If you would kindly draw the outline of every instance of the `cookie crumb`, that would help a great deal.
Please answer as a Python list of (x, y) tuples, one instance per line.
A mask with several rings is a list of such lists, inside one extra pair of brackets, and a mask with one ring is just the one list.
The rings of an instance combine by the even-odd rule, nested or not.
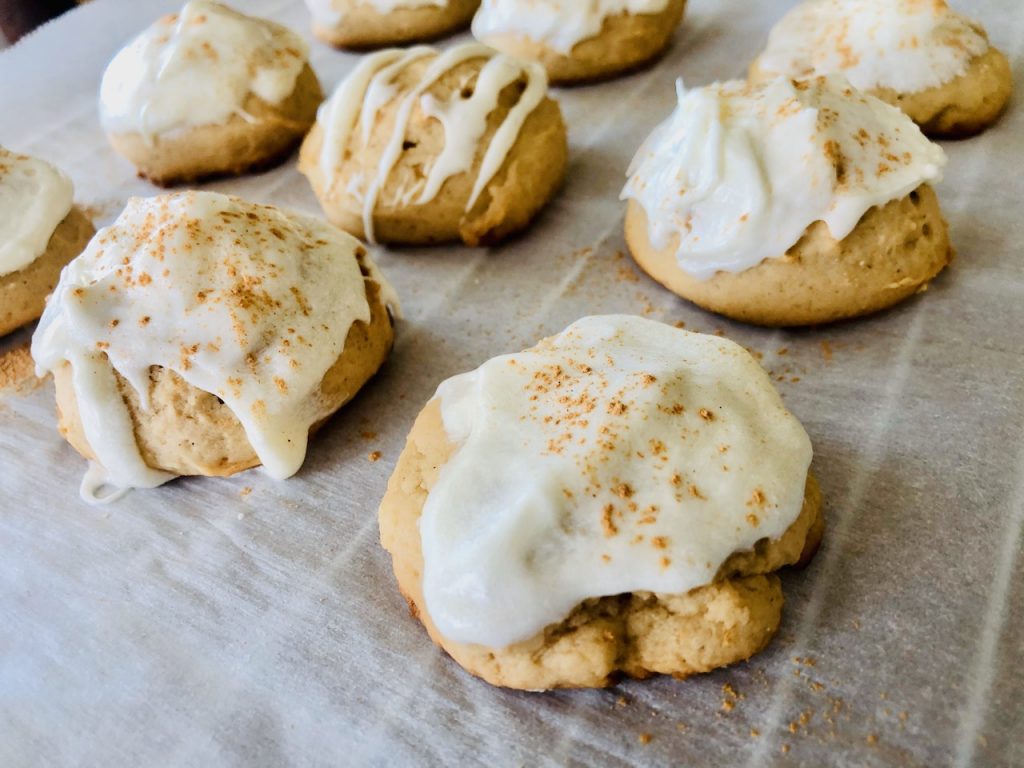
[(790, 750), (790, 745), (785, 743), (784, 742), (781, 746), (781, 752), (784, 754), (788, 754)]
[(826, 362), (830, 362), (832, 359), (832, 348), (831, 344), (827, 341), (823, 340), (820, 344), (823, 357)]
[(620, 708), (624, 707), (628, 705), (628, 700), (624, 695), (620, 695), (616, 702), (616, 706)]
[(760, 735), (760, 731), (756, 729), (751, 729), (750, 732), (750, 737), (753, 738), (758, 738)]
[(877, 745), (878, 741), (877, 734), (871, 733), (866, 736), (866, 743), (872, 746)]
[(369, 461), (376, 462), (382, 458), (382, 454), (381, 451), (372, 451), (368, 456)]
[(247, 486), (241, 489), (238, 495), (243, 498), (251, 494), (253, 489)]
[(641, 745), (645, 746), (649, 744), (654, 736), (648, 732), (644, 732), (639, 734), (638, 739)]
[(370, 431), (369, 430), (361, 432), (361, 437), (366, 440), (371, 440), (375, 439), (379, 434), (375, 431)]

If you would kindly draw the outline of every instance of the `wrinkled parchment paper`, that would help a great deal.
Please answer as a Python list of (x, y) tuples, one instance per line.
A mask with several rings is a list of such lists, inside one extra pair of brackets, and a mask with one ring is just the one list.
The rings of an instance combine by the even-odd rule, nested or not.
[[(670, 53), (649, 70), (605, 84), (557, 92), (571, 129), (572, 158), (566, 188), (525, 237), (495, 249), (378, 250), (378, 260), (403, 297), (406, 314), (393, 356), (381, 374), (318, 436), (298, 477), (275, 483), (254, 470), (231, 479), (187, 479), (96, 509), (77, 498), (84, 463), (56, 433), (51, 382), (0, 392), (0, 766), (445, 765), (1024, 765), (1024, 555), (1024, 353), (1024, 116), (1017, 101), (999, 126), (978, 138), (946, 145), (951, 161), (939, 192), (959, 255), (954, 267), (909, 303), (874, 318), (814, 330), (776, 331), (745, 327), (702, 312), (656, 286), (622, 256), (620, 186), (633, 150), (674, 105), (674, 78), (697, 85), (742, 74), (789, 2), (694, 0)], [(757, 353), (815, 442), (815, 468), (827, 498), (828, 537), (811, 568), (784, 576), (788, 606), (775, 644), (748, 663), (683, 682), (666, 679), (624, 683), (610, 690), (539, 695), (499, 691), (467, 675), (432, 645), (396, 591), (388, 558), (377, 543), (376, 507), (414, 416), (443, 378), (529, 344), (585, 314), (628, 311), (733, 338)], [(0, 144), (49, 159), (73, 176), (77, 198), (101, 224), (112, 220), (128, 196), (155, 194), (107, 145), (97, 121), (96, 95), (103, 67), (119, 46), (178, 1), (94, 0), (0, 54)], [(318, 214), (317, 202), (292, 161), (263, 175), (211, 184), (207, 187)], [(984, 22), (1021, 77), (1024, 6), (1003, 0), (958, 4)], [(235, 0), (238, 7), (308, 32), (309, 17), (299, 0)], [(314, 42), (311, 63), (331, 89), (358, 59)], [(30, 338), (27, 330), (0, 341), (8, 356)]]

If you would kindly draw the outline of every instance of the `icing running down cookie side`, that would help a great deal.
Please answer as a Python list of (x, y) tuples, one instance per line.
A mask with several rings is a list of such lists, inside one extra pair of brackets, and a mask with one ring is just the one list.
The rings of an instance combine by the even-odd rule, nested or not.
[[(386, 50), (366, 57), (320, 109), (318, 121), (325, 129), (319, 161), (320, 170), (326, 180), (327, 194), (338, 183), (339, 172), (358, 126), (361, 142), (367, 144), (381, 109), (398, 99), (394, 124), (372, 178), (353, 177), (354, 191), (361, 200), (364, 231), (369, 242), (375, 242), (373, 219), (380, 195), (402, 153), (405, 136), (416, 107), (442, 124), (444, 131), (444, 148), (418, 183), (401, 193), (407, 204), (424, 204), (436, 198), (447, 179), (473, 169), (487, 126), (487, 117), (496, 109), (502, 89), (522, 80), (526, 87), (487, 145), (465, 211), (470, 211), (511, 152), (526, 121), (547, 95), (547, 77), (539, 65), (522, 63), (480, 44), (466, 44), (440, 52), (430, 46)], [(476, 58), (485, 60), (470, 94), (457, 89), (447, 100), (439, 100), (427, 91), (451, 70)], [(412, 65), (421, 61), (427, 64), (417, 83), (407, 90), (400, 91), (395, 80)]]
[(766, 374), (742, 347), (721, 338), (690, 333), (634, 316), (585, 317), (555, 337), (521, 353), (496, 357), (475, 370), (443, 382), (437, 392), (447, 437), (457, 448), (427, 496), (420, 522), (424, 563), (423, 590), (429, 613), (441, 634), (452, 641), (501, 648), (531, 637), (564, 618), (585, 599), (638, 591), (680, 594), (713, 581), (722, 563), (735, 552), (748, 550), (762, 538), (778, 539), (800, 514), (812, 452), (806, 432), (784, 406)]
[(914, 93), (949, 82), (966, 71), (971, 60), (989, 50), (988, 40), (971, 21), (951, 10), (944, 0), (811, 0), (795, 7), (772, 30), (766, 50), (758, 57), (757, 66), (766, 72), (801, 78), (840, 72), (858, 89), (867, 91), (879, 88), (890, 88), (902, 93)]
[(10, 152), (0, 147), (0, 277), (16, 272), (30, 265), (46, 251), (48, 243), (55, 230), (71, 209), (73, 201), (73, 187), (70, 179), (53, 166), (39, 159)]
[(317, 397), (324, 375), (340, 356), (352, 323), (371, 319), (364, 279), (379, 283), (385, 303), (393, 303), (393, 291), (366, 256), (361, 260), (370, 277), (362, 277), (359, 241), (317, 220), (210, 192), (188, 192), (148, 199), (133, 198), (115, 222), (94, 237), (85, 252), (66, 268), (33, 338), (32, 352), (40, 375), (70, 362), (74, 389), (86, 438), (97, 460), (83, 487), (84, 496), (104, 484), (118, 488), (152, 487), (172, 479), (173, 475), (147, 467), (134, 438), (132, 423), (115, 372), (137, 393), (142, 409), (148, 409), (150, 367), (157, 366), (173, 371), (187, 383), (222, 400), (240, 422), (255, 453), (269, 475), (280, 480), (296, 473), (304, 459), (310, 426), (325, 416)]
[(477, 38), (485, 41), (488, 37), (500, 35), (517, 35), (543, 43), (558, 53), (569, 54), (578, 43), (597, 36), (609, 17), (624, 14), (641, 15), (662, 13), (668, 6), (668, 0), (553, 0), (484, 0), (473, 21), (472, 31)]
[(210, 0), (190, 0), (177, 15), (165, 16), (147, 29), (116, 55), (104, 73), (100, 91), (101, 118), (106, 131), (117, 133), (137, 133), (150, 137), (172, 130), (196, 126), (224, 123), (234, 115), (246, 116), (242, 108), (250, 93), (270, 104), (279, 104), (293, 92), (298, 77), (306, 64), (309, 46), (299, 35), (272, 21), (252, 18)]
[(824, 221), (837, 241), (847, 236), (870, 208), (904, 197), (925, 182), (940, 180), (946, 160), (943, 149), (928, 140), (906, 115), (876, 98), (855, 92), (840, 76), (830, 76), (801, 83), (780, 78), (756, 87), (737, 80), (687, 90), (678, 82), (678, 106), (672, 115), (652, 132), (633, 160), (621, 198), (635, 200), (647, 213), (650, 242), (659, 250), (678, 240), (676, 256), (680, 267), (696, 279), (707, 280), (719, 271), (740, 272), (786, 253), (815, 221)]

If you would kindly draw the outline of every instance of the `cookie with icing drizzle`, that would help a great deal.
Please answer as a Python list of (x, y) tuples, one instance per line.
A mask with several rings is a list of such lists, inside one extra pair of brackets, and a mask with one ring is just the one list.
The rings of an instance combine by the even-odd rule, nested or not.
[(821, 495), (809, 469), (813, 450), (806, 432), (784, 407), (767, 374), (742, 347), (718, 337), (694, 334), (635, 316), (586, 317), (529, 350), (492, 359), (478, 369), (445, 381), (418, 417), (378, 511), (382, 544), (390, 552), (399, 588), (434, 641), (470, 672), (496, 685), (528, 689), (605, 686), (621, 675), (671, 674), (682, 678), (747, 658), (768, 644), (779, 624), (783, 597), (776, 570), (810, 560), (823, 534)]
[(0, 335), (6, 334), (38, 318), (42, 312), (46, 299), (57, 283), (62, 268), (82, 251), (94, 233), (93, 225), (79, 207), (73, 204), (73, 187), (70, 179), (51, 165), (40, 159), (10, 152), (0, 146)]
[(669, 44), (683, 16), (686, 0), (520, 0), (484, 0), (473, 21), (472, 30), (477, 39), (511, 55), (541, 63), (545, 68), (553, 84), (567, 84), (604, 79), (636, 69), (660, 55)]
[(776, 80), (758, 85), (737, 80), (689, 90), (678, 84), (678, 107), (648, 138), (633, 160), (622, 196), (628, 203), (625, 227), (627, 244), (637, 263), (658, 282), (702, 307), (747, 322), (777, 326), (815, 324), (864, 315), (893, 305), (921, 290), (950, 263), (953, 255), (946, 224), (930, 183), (940, 180), (946, 157), (904, 113), (876, 98), (857, 92), (838, 75), (807, 81)]
[(313, 22), (313, 31), (317, 38), (338, 47), (356, 49), (403, 44), (434, 39), (467, 27), (481, 0), (306, 0)]
[(81, 491), (90, 502), (115, 497), (124, 489), (155, 487), (179, 475), (229, 475), (260, 464), (276, 480), (292, 476), (304, 462), (309, 435), (358, 392), (384, 362), (393, 341), (391, 311), (397, 311), (397, 299), (359, 242), (322, 221), (212, 192), (186, 192), (146, 199), (133, 198), (113, 225), (99, 231), (83, 254), (66, 267), (33, 338), (32, 351), (39, 374), (54, 373), (61, 432), (91, 464)]
[(807, 0), (793, 9), (773, 28), (766, 48), (750, 67), (750, 79), (761, 81), (783, 75), (796, 78), (806, 78), (841, 72), (854, 86), (904, 110), (930, 137), (959, 138), (979, 133), (997, 121), (1007, 105), (1012, 91), (1012, 71), (1004, 54), (989, 43), (988, 35), (981, 25), (953, 11), (944, 0)]
[(308, 45), (299, 35), (272, 21), (249, 17), (211, 0), (189, 0), (178, 14), (167, 15), (151, 25), (116, 55), (104, 73), (100, 94), (101, 122), (114, 149), (135, 165), (139, 175), (163, 187), (219, 175), (237, 175), (273, 165), (286, 158), (310, 128), (323, 96), (319, 81), (308, 63)]
[(330, 222), (373, 243), (420, 244), (462, 241), (470, 245), (492, 244), (526, 227), (557, 190), (563, 177), (567, 159), (567, 136), (559, 105), (548, 96), (546, 75), (539, 65), (520, 62), (479, 44), (465, 44), (441, 52), (428, 46), (385, 50), (366, 57), (320, 108), (316, 124), (302, 145), (299, 169), (309, 180)]

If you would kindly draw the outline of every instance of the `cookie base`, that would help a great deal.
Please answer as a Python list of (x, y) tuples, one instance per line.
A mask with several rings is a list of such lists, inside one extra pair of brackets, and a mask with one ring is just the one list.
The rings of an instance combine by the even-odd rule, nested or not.
[(647, 213), (634, 199), (629, 202), (625, 225), (626, 241), (636, 262), (648, 274), (671, 291), (705, 309), (741, 321), (764, 326), (796, 326), (820, 324), (869, 314), (889, 307), (920, 291), (953, 260), (953, 251), (948, 238), (948, 228), (933, 190), (927, 183), (903, 198), (869, 210), (849, 235), (841, 241), (834, 239), (823, 221), (812, 223), (799, 241), (783, 255), (738, 273), (718, 272), (708, 280), (699, 280), (680, 268), (675, 255), (678, 241), (674, 239), (666, 248), (658, 250), (649, 242)]
[(361, 50), (434, 40), (467, 28), (481, 0), (449, 0), (445, 7), (427, 6), (416, 8), (399, 8), (383, 13), (366, 3), (353, 4), (346, 12), (341, 23), (334, 27), (314, 22), (312, 29), (315, 36), (323, 42), (339, 48)]

